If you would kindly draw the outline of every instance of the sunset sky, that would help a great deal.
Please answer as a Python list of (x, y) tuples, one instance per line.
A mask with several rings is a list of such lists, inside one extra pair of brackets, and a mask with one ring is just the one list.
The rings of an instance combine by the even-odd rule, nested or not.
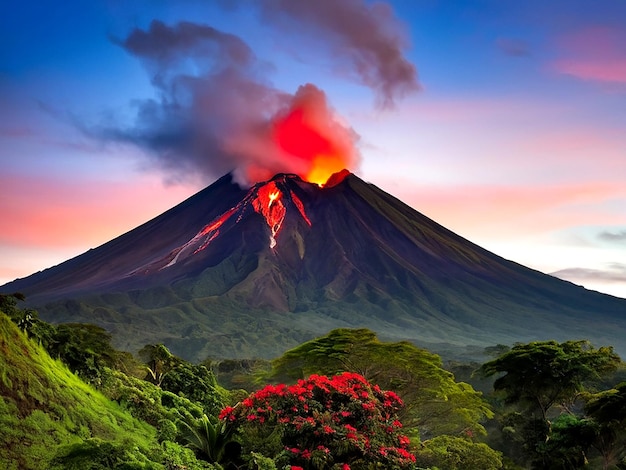
[(361, 0), (159, 0), (26, 1), (1, 4), (0, 10), (0, 285), (59, 263), (110, 240), (174, 206), (229, 171), (236, 170), (246, 177), (293, 166), (274, 151), (264, 137), (270, 121), (286, 106), (302, 97), (304, 89), (313, 92), (316, 110), (330, 108), (343, 150), (350, 153), (349, 169), (462, 236), (503, 257), (592, 289), (626, 298), (626, 2), (622, 0), (476, 1), (401, 0), (374, 3)]

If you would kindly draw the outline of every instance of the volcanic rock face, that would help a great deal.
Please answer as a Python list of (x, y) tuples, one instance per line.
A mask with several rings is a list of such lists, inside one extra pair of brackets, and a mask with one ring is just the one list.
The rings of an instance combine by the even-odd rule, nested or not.
[(176, 353), (194, 360), (212, 356), (276, 356), (289, 347), (339, 326), (368, 327), (387, 338), (413, 340), (419, 343), (484, 346), (537, 339), (590, 339), (599, 345), (613, 344), (619, 352), (626, 353), (626, 300), (593, 292), (505, 260), (461, 238), (386, 193), (345, 171), (332, 177), (324, 187), (302, 181), (298, 176), (282, 174), (244, 190), (228, 175), (176, 207), (125, 235), (53, 268), (1, 287), (3, 292), (23, 291), (45, 319), (56, 321), (82, 321), (98, 323), (112, 330), (118, 346), (134, 350), (149, 342), (164, 342)]

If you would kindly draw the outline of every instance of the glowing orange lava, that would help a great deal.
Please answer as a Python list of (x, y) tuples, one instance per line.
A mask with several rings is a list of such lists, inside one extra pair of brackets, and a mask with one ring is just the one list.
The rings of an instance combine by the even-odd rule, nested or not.
[(268, 204), (268, 208), (270, 207), (275, 200), (279, 197), (281, 193), (278, 191), (277, 191), (270, 193), (268, 196), (269, 201)]
[[(220, 235), (220, 230), (226, 222), (233, 218), (235, 224), (240, 222), (250, 207), (257, 213), (262, 215), (270, 231), (270, 248), (275, 248), (277, 244), (277, 237), (283, 225), (287, 212), (287, 207), (295, 207), (302, 218), (308, 225), (312, 225), (311, 221), (307, 215), (303, 202), (286, 184), (287, 180), (294, 176), (282, 175), (264, 183), (260, 183), (251, 188), (243, 199), (235, 206), (215, 218), (201, 229), (196, 235), (184, 244), (175, 249), (162, 259), (143, 268), (143, 273), (154, 267), (160, 270), (170, 267), (181, 261), (206, 249)], [(337, 176), (336, 173), (328, 182), (330, 185)], [(349, 174), (348, 170), (344, 170), (345, 174)]]
[(344, 139), (333, 134), (337, 131), (332, 126), (315, 122), (315, 116), (311, 117), (305, 113), (303, 109), (294, 109), (288, 114), (273, 124), (273, 139), (281, 150), (302, 162), (302, 169), (299, 176), (305, 180), (323, 186), (332, 174), (350, 166), (350, 150)]
[(254, 209), (264, 217), (271, 231), (270, 242), (270, 248), (276, 247), (276, 237), (282, 226), (286, 213), (286, 209), (281, 199), (282, 194), (274, 181), (271, 181), (258, 188), (256, 197), (252, 202)]

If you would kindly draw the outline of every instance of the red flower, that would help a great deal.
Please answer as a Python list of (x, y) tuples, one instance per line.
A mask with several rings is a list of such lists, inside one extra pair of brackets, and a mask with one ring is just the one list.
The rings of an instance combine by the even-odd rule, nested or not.
[(228, 418), (231, 421), (235, 420), (235, 416), (233, 414), (234, 408), (229, 406), (227, 406), (220, 412), (218, 418), (221, 420)]
[(410, 441), (408, 437), (403, 435), (401, 435), (397, 437), (401, 446), (404, 447), (408, 446), (410, 443)]

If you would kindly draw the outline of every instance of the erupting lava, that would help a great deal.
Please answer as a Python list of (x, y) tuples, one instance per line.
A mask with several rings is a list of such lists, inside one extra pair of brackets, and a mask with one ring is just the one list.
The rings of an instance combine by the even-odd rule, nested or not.
[(338, 120), (328, 104), (324, 93), (313, 85), (309, 84), (299, 88), (289, 108), (275, 116), (271, 124), (271, 139), (290, 168), (304, 180), (323, 186), (330, 176), (346, 168), (352, 168), (358, 163), (359, 155), (355, 145), (359, 135)]
[[(277, 245), (277, 237), (282, 227), (289, 208), (296, 209), (300, 217), (311, 227), (312, 223), (307, 214), (304, 203), (293, 190), (293, 183), (289, 183), (289, 180), (297, 180), (300, 185), (304, 184), (297, 175), (280, 174), (268, 181), (256, 184), (237, 205), (217, 217), (207, 224), (191, 239), (183, 245), (174, 250), (165, 258), (139, 270), (146, 272), (156, 269), (164, 269), (170, 267), (188, 257), (198, 253), (208, 247), (210, 243), (220, 235), (220, 230), (227, 223), (239, 223), (250, 209), (262, 216), (270, 231), (269, 240), (269, 248), (274, 249)], [(327, 186), (331, 187), (339, 183), (350, 173), (345, 169), (329, 177)]]
[(252, 204), (255, 211), (263, 215), (267, 224), (271, 230), (270, 241), (270, 248), (276, 247), (276, 236), (282, 226), (286, 213), (286, 209), (282, 201), (282, 194), (275, 181), (270, 181), (265, 184), (257, 188), (256, 195), (252, 200)]

